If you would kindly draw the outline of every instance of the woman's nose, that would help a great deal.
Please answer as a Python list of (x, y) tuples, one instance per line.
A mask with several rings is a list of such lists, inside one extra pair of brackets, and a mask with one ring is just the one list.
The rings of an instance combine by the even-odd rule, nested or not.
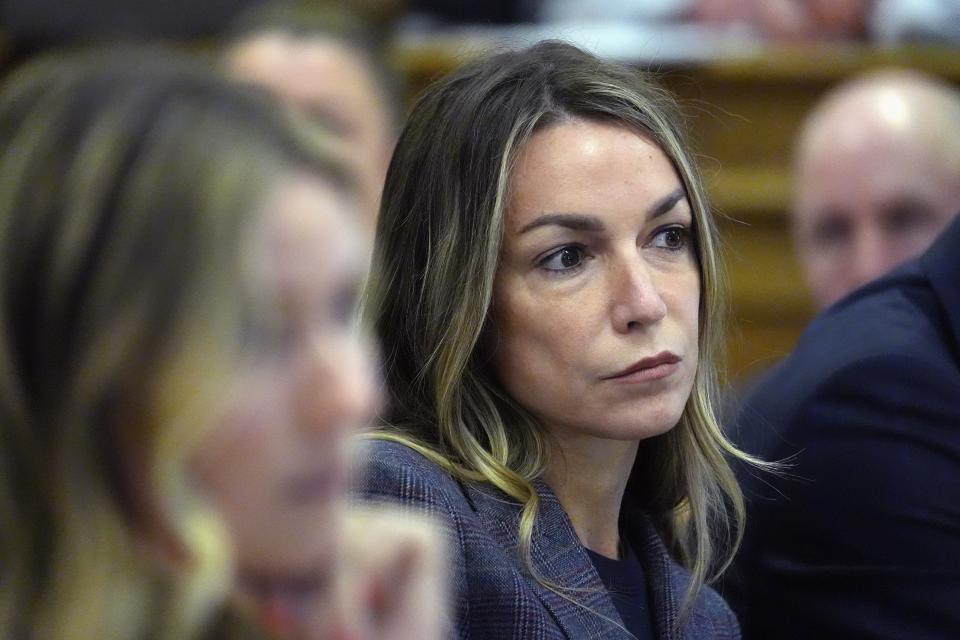
[(358, 336), (329, 336), (313, 339), (305, 356), (305, 364), (294, 392), (298, 418), (303, 427), (312, 431), (349, 430), (360, 429), (371, 421), (379, 404), (378, 399), (380, 385), (376, 384), (375, 363), (375, 352), (368, 341)]
[(659, 292), (652, 272), (648, 265), (638, 257), (620, 264), (611, 275), (611, 284), (612, 320), (614, 328), (617, 332), (626, 333), (655, 324), (664, 318), (667, 312), (666, 304)]

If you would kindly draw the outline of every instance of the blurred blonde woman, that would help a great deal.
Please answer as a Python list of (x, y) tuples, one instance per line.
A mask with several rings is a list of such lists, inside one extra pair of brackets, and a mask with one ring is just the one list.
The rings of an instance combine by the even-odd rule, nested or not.
[[(315, 287), (285, 288), (270, 270), (286, 240), (303, 228), (303, 213), (316, 211), (326, 235), (358, 252), (346, 263), (363, 262), (350, 222), (351, 178), (332, 155), (305, 148), (271, 101), (251, 90), (235, 87), (199, 64), (167, 54), (113, 50), (38, 63), (14, 75), (0, 96), (0, 361), (0, 637), (33, 639), (208, 638), (252, 635), (254, 627), (224, 604), (233, 586), (232, 540), (242, 563), (248, 537), (226, 503), (219, 504), (227, 517), (223, 525), (201, 496), (196, 476), (216, 476), (208, 447), (222, 448), (224, 435), (243, 429), (234, 412), (252, 362), (286, 363), (287, 329), (277, 305), (304, 307), (345, 324), (353, 303), (341, 269), (335, 272), (319, 306), (306, 303), (317, 293), (315, 272), (301, 274)], [(320, 350), (336, 347), (350, 376), (328, 375), (328, 385), (354, 384), (360, 394), (340, 415), (344, 424), (361, 423), (373, 403), (364, 345), (323, 342)], [(322, 547), (337, 545), (343, 514), (325, 505), (337, 502), (340, 483), (323, 493), (325, 507), (311, 509), (313, 530), (301, 532)], [(298, 387), (297, 393), (277, 394), (276, 402), (311, 402), (321, 409), (339, 406), (327, 395)], [(319, 638), (337, 630), (304, 617), (284, 625), (283, 632)], [(338, 453), (345, 432), (315, 425)], [(311, 469), (330, 475), (325, 465), (340, 469), (343, 462), (327, 456)], [(311, 607), (339, 622), (343, 612)], [(203, 487), (222, 503), (215, 482)], [(361, 599), (355, 608), (371, 617)], [(333, 597), (320, 592), (318, 604)]]
[(724, 438), (714, 414), (723, 314), (723, 282), (715, 224), (674, 101), (642, 73), (598, 59), (563, 43), (549, 42), (466, 65), (428, 90), (410, 114), (389, 168), (378, 226), (367, 314), (382, 344), (389, 409), (370, 445), (370, 471), (361, 491), (367, 499), (396, 501), (443, 519), (454, 547), (456, 632), (462, 638), (738, 638), (737, 620), (717, 594), (703, 585), (726, 567), (741, 535), (743, 500), (725, 457), (745, 458)]

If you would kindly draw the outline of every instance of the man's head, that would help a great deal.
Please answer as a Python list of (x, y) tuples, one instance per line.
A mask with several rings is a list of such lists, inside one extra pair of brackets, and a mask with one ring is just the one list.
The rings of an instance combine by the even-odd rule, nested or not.
[(960, 209), (960, 93), (950, 86), (912, 71), (881, 71), (858, 78), (832, 91), (815, 109), (804, 125), (797, 150), (792, 221), (797, 249), (818, 309), (826, 307), (856, 288), (924, 251)]
[(388, 75), (377, 57), (374, 46), (360, 23), (345, 13), (302, 14), (281, 6), (268, 7), (242, 17), (223, 57), (228, 72), (240, 80), (260, 85), (276, 93), (284, 102), (342, 138), (354, 152), (357, 173), (361, 178), (367, 212), (372, 220), (377, 214), (384, 177), (395, 140), (395, 98)]

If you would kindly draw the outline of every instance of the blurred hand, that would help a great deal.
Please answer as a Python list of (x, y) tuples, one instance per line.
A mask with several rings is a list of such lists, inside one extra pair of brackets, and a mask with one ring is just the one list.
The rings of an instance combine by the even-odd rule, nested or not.
[(345, 527), (335, 596), (306, 612), (304, 640), (440, 640), (443, 636), (446, 607), (445, 549), (442, 533), (425, 518), (416, 517), (389, 506), (351, 507)]

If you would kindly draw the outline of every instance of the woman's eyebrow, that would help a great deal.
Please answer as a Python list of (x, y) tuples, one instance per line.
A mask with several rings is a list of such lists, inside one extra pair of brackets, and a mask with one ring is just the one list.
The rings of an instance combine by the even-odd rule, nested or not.
[(661, 199), (648, 210), (648, 218), (653, 219), (663, 215), (672, 210), (681, 200), (685, 199), (686, 195), (685, 191), (682, 187), (678, 187), (675, 191)]
[(580, 231), (585, 231), (598, 233), (605, 230), (605, 226), (601, 219), (592, 215), (576, 213), (551, 213), (542, 215), (529, 223), (522, 228), (519, 233), (522, 234), (539, 227), (553, 225)]
[[(599, 233), (605, 231), (605, 225), (599, 217), (593, 215), (580, 213), (550, 213), (540, 216), (523, 227), (519, 232), (519, 235), (543, 226), (553, 225), (579, 231)], [(673, 209), (679, 201), (683, 200), (686, 196), (684, 189), (680, 187), (658, 201), (648, 210), (647, 217), (653, 219), (667, 213)]]

